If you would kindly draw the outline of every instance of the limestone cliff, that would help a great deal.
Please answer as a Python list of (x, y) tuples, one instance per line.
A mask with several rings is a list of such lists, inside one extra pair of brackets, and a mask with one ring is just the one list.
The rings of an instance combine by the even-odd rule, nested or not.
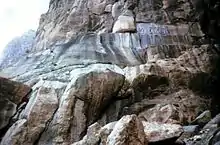
[(155, 144), (172, 145), (187, 130), (182, 126), (199, 122), (206, 123), (208, 119), (202, 121), (196, 117), (204, 111), (209, 109), (214, 114), (217, 103), (215, 99), (219, 92), (216, 86), (218, 82), (218, 56), (214, 50), (210, 48), (198, 23), (193, 20), (195, 4), (189, 0), (101, 0), (51, 0), (48, 12), (42, 15), (33, 48), (25, 57), (17, 59), (17, 63), (8, 66), (0, 72), (7, 75), (9, 79), (27, 84), (32, 88), (27, 105), (18, 113), (6, 113), (12, 118), (4, 131), (4, 136), (1, 141), (0, 145), (71, 145), (140, 145)]

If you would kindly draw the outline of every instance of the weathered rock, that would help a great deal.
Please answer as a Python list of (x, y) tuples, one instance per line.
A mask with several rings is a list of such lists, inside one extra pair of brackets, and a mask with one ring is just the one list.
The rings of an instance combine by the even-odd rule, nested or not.
[[(215, 127), (213, 128), (202, 130), (199, 132), (200, 133), (190, 138), (186, 139), (184, 139), (184, 142), (188, 145), (210, 145), (208, 144), (214, 145), (215, 143), (215, 141), (218, 142), (216, 141), (218, 140), (214, 140), (213, 142), (213, 137), (215, 137), (215, 136), (219, 131), (219, 129)], [(216, 135), (216, 139), (218, 138)]]
[(183, 134), (179, 137), (177, 141), (180, 142), (185, 142), (183, 141), (187, 138), (190, 138), (197, 134), (198, 133), (200, 128), (199, 129), (199, 125), (190, 125), (188, 126), (183, 126), (183, 130), (184, 130)]
[[(78, 34), (85, 34), (89, 32), (100, 32), (104, 30), (106, 32), (111, 32), (114, 24), (114, 20), (117, 20), (119, 16), (123, 14), (123, 11), (131, 10), (134, 13), (136, 22), (149, 23), (170, 24), (174, 24), (187, 23), (192, 20), (190, 16), (191, 12), (193, 11), (193, 7), (190, 2), (182, 0), (156, 0), (156, 1), (132, 0), (127, 1), (121, 0), (116, 1), (112, 0), (98, 0), (94, 1), (82, 0), (63, 2), (56, 0), (52, 0), (50, 4), (48, 12), (41, 17), (40, 24), (37, 32), (37, 36), (35, 45), (35, 50), (40, 50), (48, 48), (52, 46), (59, 41), (62, 41), (74, 37)], [(163, 9), (166, 8), (166, 10)]]
[(116, 122), (112, 122), (108, 124), (101, 128), (99, 134), (100, 132), (101, 139), (101, 143), (102, 145), (106, 145), (107, 143), (107, 139), (109, 135), (110, 135), (114, 128), (117, 122), (115, 121)]
[(34, 30), (28, 30), (28, 31), (21, 35), (21, 36), (13, 38), (5, 47), (6, 48), (1, 48), (4, 50), (1, 52), (0, 59), (0, 68), (3, 69), (4, 67), (8, 67), (8, 66), (12, 65), (17, 62), (18, 59), (24, 56), (32, 49), (32, 45), (36, 34)]
[(115, 23), (113, 27), (113, 33), (122, 33), (131, 32), (135, 32), (136, 30), (134, 19), (132, 16), (126, 16), (122, 15), (120, 16), (119, 16), (117, 21)]
[(3, 138), (1, 142), (1, 145), (9, 145), (9, 144), (13, 145), (17, 145), (24, 144), (29, 145), (33, 144), (38, 140), (41, 135), (41, 134), (47, 126), (48, 120), (49, 122), (51, 118), (52, 119), (54, 113), (58, 106), (58, 99), (55, 90), (47, 88), (40, 88), (37, 93), (37, 94), (34, 93), (26, 107), (25, 110), (21, 116), (21, 119), (19, 120), (11, 127), (9, 129)]
[(148, 137), (149, 143), (157, 143), (155, 142), (166, 144), (171, 144), (175, 142), (179, 136), (183, 133), (183, 129), (182, 126), (175, 124), (162, 124), (155, 122), (150, 122), (142, 121), (144, 127), (144, 131), (147, 137)]
[(112, 17), (115, 19), (117, 19), (120, 14), (122, 13), (123, 9), (124, 2), (120, 1), (117, 1), (119, 2), (114, 3), (112, 7)]
[(220, 130), (219, 130), (215, 132), (214, 136), (210, 142), (211, 144), (215, 145), (219, 145), (220, 143)]
[[(123, 116), (129, 114), (137, 114), (150, 121), (173, 122), (177, 121), (183, 124), (192, 122), (200, 112), (211, 108), (211, 98), (214, 94), (216, 86), (215, 71), (216, 56), (204, 42), (198, 46), (193, 42), (203, 36), (197, 23), (191, 22), (191, 13), (194, 9), (190, 1), (178, 0), (174, 4), (174, 0), (168, 1), (166, 5), (162, 0), (152, 0), (148, 1), (142, 0), (121, 0), (117, 1), (111, 0), (94, 0), (96, 1), (80, 0), (70, 1), (51, 0), (48, 12), (42, 16), (36, 36), (34, 47), (29, 54), (19, 59), (16, 64), (1, 71), (0, 74), (6, 74), (9, 78), (20, 81), (33, 86), (34, 91), (43, 86), (54, 88), (60, 101), (59, 107), (48, 126), (42, 133), (39, 139), (34, 143), (41, 145), (47, 144), (68, 145), (83, 139), (89, 126), (97, 121), (103, 126), (110, 122), (119, 120)], [(125, 18), (126, 26), (130, 21), (133, 28), (132, 32), (137, 29), (137, 33), (115, 33), (111, 33), (114, 26), (119, 20)], [(12, 127), (17, 128), (15, 134), (22, 137), (23, 131), (19, 135), (19, 130), (27, 126), (29, 120), (19, 120), (19, 126), (15, 124)], [(113, 125), (104, 132), (102, 143), (104, 144), (111, 133), (116, 127)], [(96, 137), (91, 139), (84, 137), (95, 143), (98, 139)], [(150, 114), (148, 118), (146, 114)]]
[(5, 131), (1, 130), (2, 129), (8, 125), (11, 118), (16, 113), (18, 106), (24, 102), (27, 102), (28, 100), (28, 96), (26, 96), (30, 93), (31, 89), (30, 87), (21, 83), (9, 80), (5, 78), (0, 77), (0, 132), (1, 132), (0, 136), (4, 134), (1, 134)]
[(88, 69), (84, 69), (74, 70), (70, 73), (73, 74), (71, 83), (68, 85), (64, 93), (61, 98), (59, 108), (56, 113), (51, 123), (46, 131), (42, 135), (40, 139), (38, 144), (42, 145), (45, 144), (69, 144), (80, 140), (85, 134), (84, 134), (88, 126), (95, 122), (97, 120), (108, 105), (114, 98), (123, 85), (124, 80), (124, 76), (120, 74), (105, 69), (101, 72), (101, 68), (98, 68), (94, 70)]
[(106, 145), (145, 145), (147, 144), (147, 140), (146, 136), (144, 132), (144, 129), (142, 124), (136, 115), (132, 115), (128, 116), (125, 116), (123, 117), (116, 123), (114, 128), (110, 135), (108, 136)]
[(175, 5), (177, 1), (178, 0), (164, 0), (162, 1), (163, 5), (163, 8), (166, 9), (172, 6), (176, 6)]
[[(20, 142), (25, 142), (25, 139), (26, 131), (23, 131), (27, 129), (26, 127), (27, 125), (27, 120), (25, 119), (21, 119), (19, 120), (10, 127), (10, 128), (5, 135), (3, 139), (2, 139), (0, 144), (3, 145), (7, 145), (11, 144), (14, 145), (18, 145), (22, 143)], [(12, 137), (14, 138), (11, 138)]]
[[(147, 97), (141, 100), (137, 95), (137, 99), (141, 101), (125, 107), (121, 110), (123, 115), (132, 113), (139, 114), (139, 116), (142, 120), (149, 121), (154, 121), (166, 123), (179, 123), (183, 124), (187, 123), (188, 124), (190, 123), (196, 118), (197, 114), (207, 106), (208, 102), (209, 101), (205, 100), (197, 95), (195, 95), (192, 91), (183, 89), (177, 92), (172, 93), (167, 95), (165, 90), (164, 92), (163, 90), (164, 94), (160, 94), (159, 96), (153, 94), (154, 93), (149, 93), (150, 95), (146, 96)], [(159, 92), (162, 93), (158, 87), (156, 90), (150, 90), (156, 94)], [(151, 95), (153, 96), (153, 98), (146, 98), (148, 97), (151, 97)]]
[(184, 132), (185, 133), (186, 132), (187, 133), (191, 133), (192, 134), (198, 132), (199, 128), (199, 125), (190, 125), (188, 126), (183, 126)]
[(159, 104), (154, 107), (148, 110), (141, 112), (138, 116), (138, 117), (143, 119), (144, 120), (148, 122), (152, 122), (169, 123), (176, 123), (180, 121), (178, 120), (181, 120), (179, 115), (180, 115), (176, 107), (175, 106), (170, 104), (166, 105)]
[(98, 144), (100, 139), (99, 132), (99, 131), (101, 127), (98, 123), (96, 123), (88, 127), (87, 132), (87, 133), (83, 138), (82, 140), (71, 145), (96, 145)]
[(220, 114), (217, 115), (210, 121), (204, 126), (204, 129), (207, 129), (211, 127), (216, 126), (216, 127), (220, 125)]
[(197, 117), (196, 118), (192, 123), (193, 124), (197, 124), (201, 125), (201, 126), (206, 124), (207, 123), (211, 120), (211, 112), (208, 110), (205, 111)]

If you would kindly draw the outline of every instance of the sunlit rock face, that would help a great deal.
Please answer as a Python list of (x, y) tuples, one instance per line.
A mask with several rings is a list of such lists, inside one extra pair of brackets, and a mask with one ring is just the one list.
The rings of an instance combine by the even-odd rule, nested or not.
[[(216, 95), (216, 74), (217, 54), (210, 49), (206, 43), (201, 41), (203, 35), (198, 24), (190, 22), (193, 5), (188, 1), (181, 0), (171, 1), (154, 0), (150, 1), (138, 0), (116, 1), (68, 0), (51, 0), (48, 12), (41, 17), (40, 24), (36, 36), (34, 46), (29, 53), (4, 69), (0, 73), (5, 74), (11, 79), (22, 82), (32, 87), (33, 92), (27, 105), (21, 112), (20, 116), (16, 118), (14, 124), (8, 124), (8, 129), (0, 145), (13, 144), (62, 145), (79, 144), (94, 144), (101, 143), (110, 145), (117, 144), (127, 144), (126, 139), (131, 140), (131, 145), (163, 142), (169, 140), (169, 144), (173, 144), (183, 131), (181, 125), (190, 124), (202, 111), (214, 108), (212, 97)], [(37, 114), (40, 116), (36, 119), (29, 114)], [(155, 125), (160, 124), (156, 131), (152, 130)], [(49, 114), (43, 115), (47, 109)]]

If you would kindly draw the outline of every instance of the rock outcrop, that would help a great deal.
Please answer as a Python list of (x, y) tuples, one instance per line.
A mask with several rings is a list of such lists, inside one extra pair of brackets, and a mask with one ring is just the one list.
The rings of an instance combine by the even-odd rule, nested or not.
[(14, 116), (14, 120), (24, 108), (28, 101), (28, 95), (31, 91), (31, 88), (21, 83), (9, 80), (5, 78), (0, 77), (0, 119), (0, 137), (2, 137), (2, 136), (8, 128), (8, 124), (13, 123), (13, 118)]
[[(194, 8), (193, 3), (185, 0), (152, 0), (148, 1), (142, 0), (97, 1), (85, 0), (51, 0), (48, 12), (42, 15), (36, 37), (34, 46), (28, 54), (18, 59), (13, 65), (9, 65), (0, 72), (10, 79), (24, 83), (30, 86), (33, 90), (27, 105), (18, 117), (15, 123), (7, 125), (9, 128), (1, 141), (1, 145), (27, 144), (42, 145), (98, 145), (117, 145), (174, 144), (178, 138), (186, 142), (188, 142), (179, 136), (191, 131), (184, 130), (183, 125), (202, 123), (204, 125), (208, 120), (201, 120), (200, 114), (204, 111), (213, 109), (217, 103), (213, 98), (219, 94), (216, 86), (218, 79), (218, 56), (203, 39), (203, 34), (198, 23), (190, 21)], [(195, 126), (192, 130), (197, 130)]]
[(5, 47), (1, 55), (0, 56), (0, 69), (7, 67), (9, 65), (16, 63), (16, 62), (19, 58), (24, 56), (30, 51), (33, 46), (33, 44), (36, 33), (34, 30), (30, 30), (26, 32), (25, 33), (18, 37), (13, 38)]

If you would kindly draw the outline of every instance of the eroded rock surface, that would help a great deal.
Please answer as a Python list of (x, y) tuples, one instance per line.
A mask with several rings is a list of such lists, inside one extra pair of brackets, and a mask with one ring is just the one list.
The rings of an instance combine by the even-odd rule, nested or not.
[(7, 132), (3, 138), (1, 142), (1, 145), (10, 145), (8, 144), (15, 145), (25, 144), (29, 145), (33, 144), (38, 140), (45, 128), (49, 120), (53, 118), (53, 115), (58, 106), (58, 102), (57, 95), (54, 89), (44, 88), (40, 88), (37, 93), (37, 94), (34, 93), (26, 107), (24, 111), (21, 115), (19, 120), (12, 125)]
[[(211, 99), (216, 95), (216, 84), (218, 71), (217, 67), (218, 57), (202, 38), (203, 34), (198, 24), (190, 21), (191, 15), (194, 7), (190, 1), (180, 0), (175, 1), (165, 0), (148, 1), (140, 0), (115, 1), (99, 0), (94, 1), (88, 0), (63, 1), (51, 0), (48, 12), (42, 15), (33, 49), (24, 57), (18, 59), (16, 63), (8, 66), (0, 72), (13, 80), (19, 81), (31, 86), (33, 91), (27, 106), (21, 109), (22, 113), (18, 116), (19, 120), (10, 127), (0, 144), (36, 144), (41, 145), (100, 144), (104, 145), (129, 144), (164, 143), (173, 144), (183, 131), (181, 125), (191, 124), (203, 111), (210, 109), (217, 103)], [(42, 88), (47, 88), (46, 94), (42, 93)], [(48, 115), (43, 115), (48, 108)], [(40, 117), (35, 118), (36, 114)]]
[(0, 133), (1, 131), (0, 136), (2, 136), (5, 131), (4, 127), (6, 129), (8, 124), (9, 126), (9, 122), (14, 115), (15, 115), (18, 110), (18, 109), (23, 103), (26, 104), (28, 100), (28, 96), (27, 95), (31, 92), (31, 88), (21, 83), (9, 80), (5, 78), (0, 77)]
[(144, 133), (144, 129), (143, 125), (137, 117), (136, 115), (133, 115), (129, 116), (125, 116), (120, 119), (115, 125), (114, 128), (109, 136), (108, 136), (106, 145), (118, 144), (123, 145), (146, 145), (148, 141), (147, 140), (146, 134)]

